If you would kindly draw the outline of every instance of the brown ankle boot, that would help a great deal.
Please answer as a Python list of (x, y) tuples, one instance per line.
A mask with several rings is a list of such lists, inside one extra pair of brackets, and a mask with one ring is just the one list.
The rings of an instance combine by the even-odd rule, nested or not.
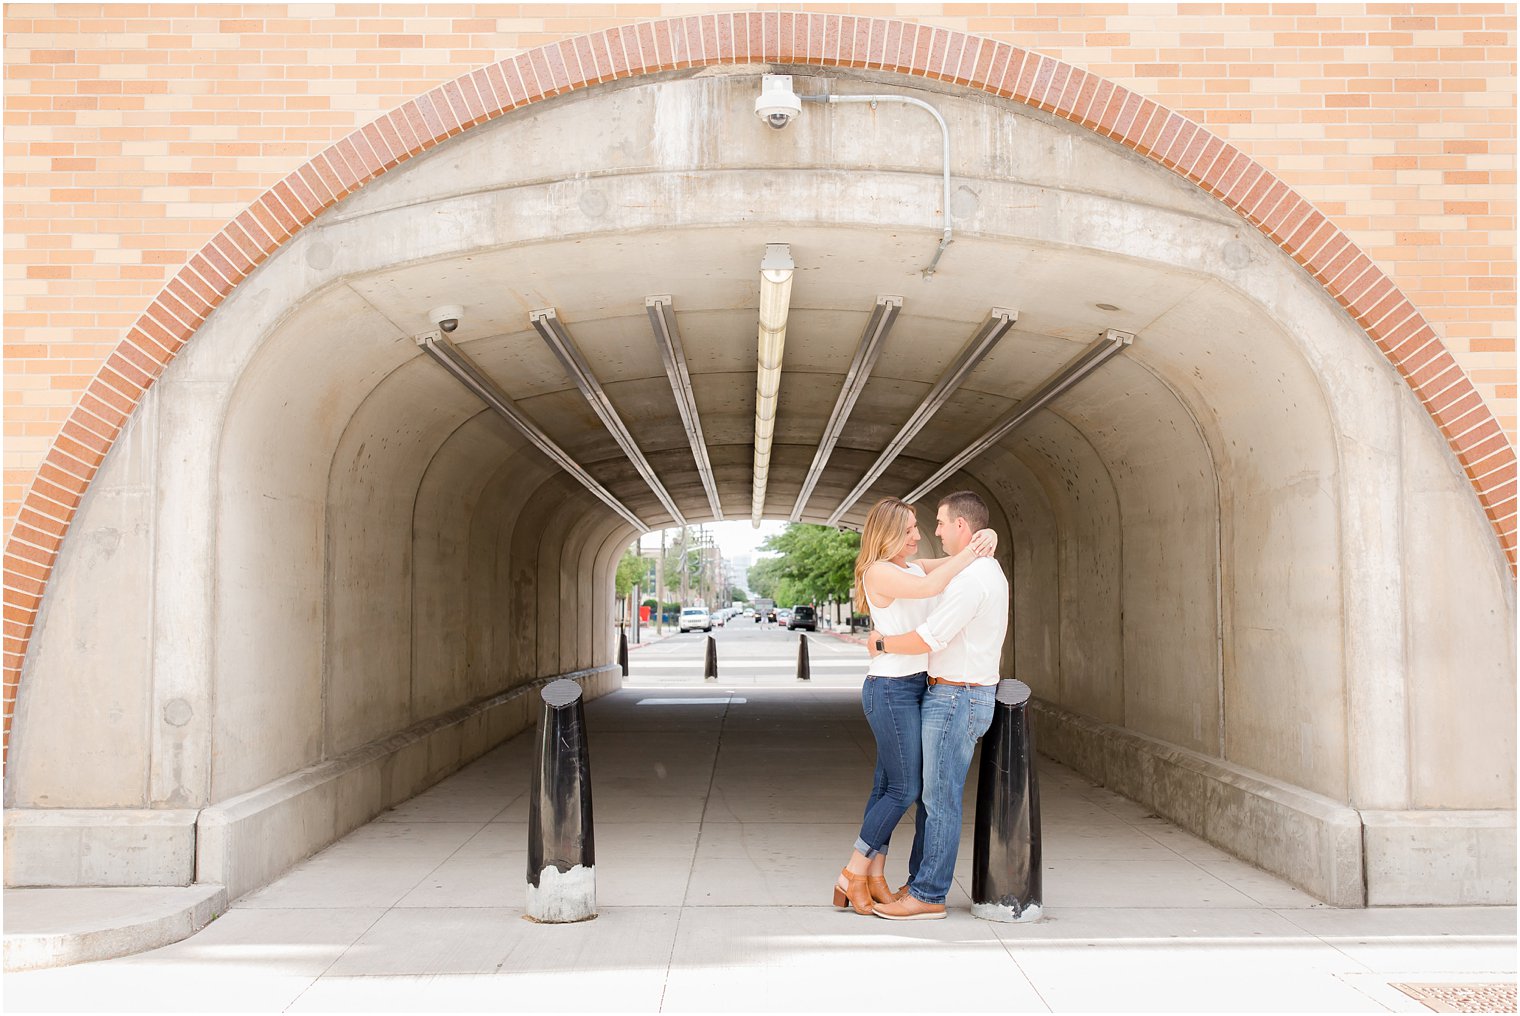
[(901, 898), (907, 891), (907, 885), (893, 891), (884, 877), (876, 876), (867, 876), (867, 884), (873, 902), (879, 904), (895, 902)]
[(833, 905), (841, 909), (848, 907), (861, 915), (871, 915), (873, 911), (873, 900), (867, 885), (867, 876), (863, 874), (856, 875), (845, 868), (842, 873), (848, 884), (848, 890), (842, 889), (836, 883), (833, 895)]

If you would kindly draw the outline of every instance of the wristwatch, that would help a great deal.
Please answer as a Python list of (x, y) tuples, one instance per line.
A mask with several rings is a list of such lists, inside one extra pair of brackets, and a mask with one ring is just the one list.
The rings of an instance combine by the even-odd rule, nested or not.
[(886, 652), (884, 642), (884, 637), (878, 634), (874, 641), (875, 648), (878, 653), (882, 653)]

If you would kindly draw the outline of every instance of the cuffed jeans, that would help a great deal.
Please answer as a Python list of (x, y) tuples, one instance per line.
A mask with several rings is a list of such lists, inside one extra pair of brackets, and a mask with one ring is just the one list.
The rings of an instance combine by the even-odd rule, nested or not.
[(921, 704), (923, 780), (914, 848), (909, 863), (909, 893), (918, 900), (932, 904), (944, 904), (952, 882), (962, 828), (962, 800), (965, 781), (977, 742), (991, 725), (995, 702), (996, 686), (971, 687), (942, 684), (928, 687)]
[(920, 707), (927, 685), (927, 674), (921, 673), (905, 677), (868, 677), (862, 685), (862, 707), (877, 742), (877, 760), (873, 786), (867, 805), (856, 849), (870, 859), (887, 852), (892, 833), (906, 811), (919, 797), (923, 770)]

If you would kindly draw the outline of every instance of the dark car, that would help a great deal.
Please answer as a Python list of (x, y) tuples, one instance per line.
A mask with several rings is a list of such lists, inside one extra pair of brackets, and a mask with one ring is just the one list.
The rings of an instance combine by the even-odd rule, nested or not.
[(815, 607), (807, 605), (796, 605), (792, 609), (787, 625), (789, 630), (804, 629), (816, 632), (818, 628)]

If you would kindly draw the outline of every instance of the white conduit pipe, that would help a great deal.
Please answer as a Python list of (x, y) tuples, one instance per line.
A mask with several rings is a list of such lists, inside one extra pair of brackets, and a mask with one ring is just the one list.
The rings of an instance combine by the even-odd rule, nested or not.
[(952, 241), (950, 173), (950, 147), (947, 123), (937, 109), (928, 103), (914, 97), (888, 94), (868, 95), (831, 95), (799, 95), (802, 102), (826, 102), (830, 104), (851, 103), (869, 103), (873, 108), (880, 102), (897, 102), (922, 108), (930, 113), (939, 125), (942, 133), (943, 159), (943, 193), (942, 197), (943, 229), (941, 241), (931, 261), (920, 273), (926, 278), (934, 276), (938, 262)]

